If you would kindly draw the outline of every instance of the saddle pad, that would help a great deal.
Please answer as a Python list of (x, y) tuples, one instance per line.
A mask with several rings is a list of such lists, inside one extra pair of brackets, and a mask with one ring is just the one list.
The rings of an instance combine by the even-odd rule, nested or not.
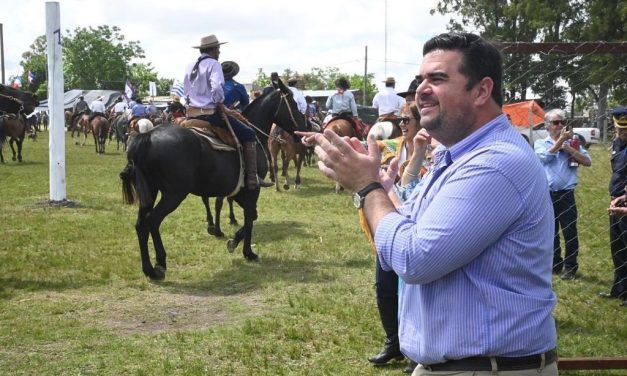
[(185, 127), (192, 131), (198, 136), (208, 141), (211, 148), (218, 151), (235, 151), (236, 149), (232, 146), (228, 145), (224, 143), (218, 138), (213, 134), (209, 132), (207, 128)]

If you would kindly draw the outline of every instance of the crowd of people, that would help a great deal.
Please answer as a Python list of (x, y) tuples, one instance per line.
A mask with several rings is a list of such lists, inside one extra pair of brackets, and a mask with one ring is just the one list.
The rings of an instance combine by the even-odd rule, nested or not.
[[(321, 132), (297, 132), (305, 145), (315, 147), (321, 172), (352, 192), (366, 236), (376, 250), (375, 297), (385, 338), (381, 351), (367, 359), (376, 366), (408, 358), (406, 372), (415, 375), (458, 374), (557, 375), (556, 327), (552, 312), (557, 300), (552, 288), (552, 273), (567, 281), (577, 278), (579, 248), (575, 194), (579, 168), (592, 166), (591, 156), (566, 124), (567, 116), (561, 108), (547, 111), (544, 119), (549, 135), (529, 146), (503, 113), (501, 53), (490, 43), (472, 33), (445, 33), (426, 41), (419, 71), (406, 92), (395, 93), (395, 77), (386, 78), (383, 90), (376, 94), (372, 103), (381, 118), (396, 117), (403, 133), (398, 139), (381, 141), (369, 137), (366, 145), (354, 138), (343, 138), (328, 129)], [(241, 84), (233, 79), (240, 67), (232, 60), (219, 64), (220, 46), (225, 44), (212, 35), (203, 38), (197, 47), (201, 55), (187, 66), (184, 79), (185, 117), (208, 121), (215, 126), (228, 127), (222, 109), (243, 107), (251, 100)], [(612, 145), (609, 215), (610, 247), (614, 270), (614, 284), (602, 297), (619, 299), (621, 306), (627, 306), (627, 108), (618, 107), (612, 113), (616, 136)], [(244, 149), (247, 189), (268, 185), (256, 173), (255, 133), (248, 125), (227, 113), (227, 119)], [(334, 117), (357, 118), (356, 102), (346, 78), (336, 80), (336, 92), (326, 100), (327, 121)], [(312, 118), (319, 109), (297, 87), (297, 78), (287, 80), (300, 112)], [(76, 114), (88, 109), (79, 101), (75, 107)], [(102, 109), (95, 101), (90, 107), (93, 113)], [(561, 251), (560, 228), (566, 252)]]
[[(556, 375), (556, 326), (551, 313), (557, 301), (552, 289), (552, 273), (567, 281), (577, 278), (578, 262), (577, 210), (574, 193), (578, 168), (591, 166), (591, 156), (566, 124), (566, 114), (561, 108), (546, 112), (544, 119), (549, 135), (530, 147), (502, 113), (502, 66), (500, 54), (493, 46), (476, 35), (448, 33), (434, 37), (425, 44), (420, 72), (406, 93), (397, 93), (409, 103), (398, 108), (406, 130), (403, 140), (390, 149), (390, 143), (368, 139), (367, 147), (357, 140), (341, 138), (329, 130), (322, 133), (302, 133), (304, 144), (315, 147), (322, 173), (353, 192), (366, 233), (377, 249), (375, 295), (386, 339), (380, 353), (368, 359), (376, 365), (407, 357), (411, 362), (405, 371), (415, 375), (456, 374), (527, 374)], [(610, 183), (610, 245), (615, 279), (610, 291), (599, 296), (619, 299), (621, 306), (627, 306), (627, 193), (627, 109), (620, 107), (612, 112), (616, 135), (612, 147), (612, 177)], [(396, 107), (378, 97), (380, 115), (396, 111)], [(561, 253), (560, 230), (564, 239), (565, 254)], [(386, 88), (395, 81), (386, 78)]]

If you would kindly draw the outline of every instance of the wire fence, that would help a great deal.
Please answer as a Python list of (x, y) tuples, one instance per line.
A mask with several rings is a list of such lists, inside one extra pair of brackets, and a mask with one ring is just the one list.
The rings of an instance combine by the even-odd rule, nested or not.
[[(504, 75), (505, 111), (521, 133), (531, 144), (548, 136), (543, 119), (546, 110), (558, 108), (566, 111), (569, 125), (573, 125), (575, 133), (581, 132), (592, 162), (590, 167), (579, 165), (577, 172), (578, 182), (573, 192), (561, 191), (552, 194), (559, 232), (559, 243), (555, 241), (554, 274), (554, 289), (559, 298), (555, 312), (560, 346), (567, 343), (568, 353), (559, 355), (570, 357), (615, 357), (607, 362), (586, 362), (600, 368), (627, 368), (627, 330), (624, 325), (627, 308), (619, 306), (627, 294), (616, 299), (603, 299), (598, 294), (622, 291), (620, 283), (627, 285), (627, 266), (625, 262), (627, 250), (615, 245), (614, 252), (621, 252), (623, 262), (613, 263), (610, 238), (610, 217), (607, 210), (611, 199), (608, 187), (611, 175), (612, 142), (614, 138), (614, 129), (611, 112), (616, 106), (627, 106), (627, 72), (625, 43), (611, 48), (602, 44), (583, 44), (566, 48), (557, 44), (522, 48), (502, 48), (504, 59)], [(593, 346), (583, 333), (589, 336), (605, 335), (609, 341), (617, 341), (610, 351)], [(598, 317), (613, 317), (617, 315), (618, 323), (599, 323)], [(617, 242), (627, 241), (627, 233), (619, 230), (614, 237)]]

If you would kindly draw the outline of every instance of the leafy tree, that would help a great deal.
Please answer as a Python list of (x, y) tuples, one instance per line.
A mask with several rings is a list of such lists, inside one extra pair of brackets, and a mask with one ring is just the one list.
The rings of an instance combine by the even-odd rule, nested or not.
[[(22, 54), (22, 60), (20, 64), (22, 66), (23, 70), (22, 80), (24, 88), (38, 95), (38, 98), (47, 98), (47, 61), (46, 40), (45, 36), (38, 36), (30, 47), (31, 50)], [(27, 74), (28, 75), (29, 70), (34, 76), (33, 82), (29, 83)]]
[[(352, 89), (360, 90), (360, 96), (364, 86), (364, 79), (363, 75), (353, 74), (351, 75), (340, 72), (338, 68), (334, 67), (328, 67), (324, 69), (316, 67), (312, 67), (310, 72), (301, 74), (288, 68), (280, 75), (281, 79), (285, 82), (290, 78), (297, 78), (299, 82), (297, 86), (303, 90), (330, 90), (335, 89), (335, 81), (341, 77), (347, 77)], [(365, 103), (371, 103), (377, 89), (374, 83), (374, 74), (370, 73), (367, 77), (366, 92), (366, 99)], [(254, 82), (254, 87), (258, 88), (262, 88), (270, 85), (270, 77), (261, 69), (260, 69)]]
[(123, 90), (126, 78), (130, 76), (129, 64), (132, 60), (144, 58), (144, 51), (137, 41), (125, 42), (125, 37), (121, 33), (119, 28), (115, 26), (102, 25), (95, 28), (77, 28), (72, 32), (68, 30), (63, 38), (64, 50), (64, 65), (65, 87), (70, 88)]

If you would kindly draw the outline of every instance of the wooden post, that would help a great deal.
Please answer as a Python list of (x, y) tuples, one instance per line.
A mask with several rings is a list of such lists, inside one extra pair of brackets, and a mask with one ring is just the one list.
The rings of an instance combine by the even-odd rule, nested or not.
[(61, 37), (60, 18), (60, 7), (58, 2), (46, 2), (46, 23), (48, 86), (48, 103), (50, 118), (49, 137), (49, 158), (50, 202), (61, 202), (66, 201), (65, 151), (64, 97), (64, 84)]

